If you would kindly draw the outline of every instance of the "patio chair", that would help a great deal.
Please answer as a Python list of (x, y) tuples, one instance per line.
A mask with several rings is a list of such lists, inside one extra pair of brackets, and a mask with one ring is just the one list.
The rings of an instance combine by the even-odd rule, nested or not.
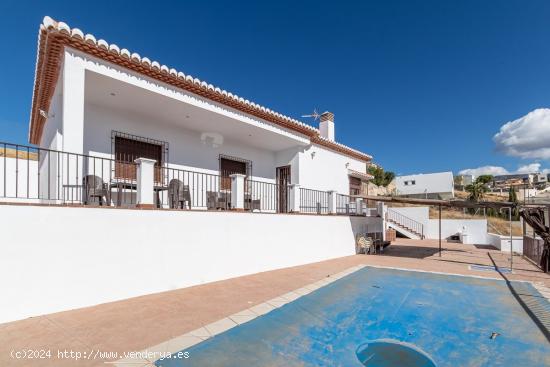
[(260, 199), (252, 199), (252, 198), (251, 194), (247, 193), (246, 195), (245, 193), (245, 208), (252, 211), (256, 210), (260, 211), (261, 209), (261, 203)]
[(357, 253), (362, 254), (370, 254), (374, 253), (373, 241), (371, 237), (368, 237), (362, 234), (358, 234), (356, 238)]
[(207, 205), (207, 209), (210, 210), (216, 210), (217, 208), (217, 192), (213, 191), (207, 191), (206, 193)]
[(181, 209), (185, 209), (185, 203), (187, 203), (189, 211), (191, 208), (191, 197), (189, 187), (188, 185), (184, 185), (182, 181), (177, 179), (173, 179), (169, 181), (168, 191), (169, 207), (172, 209), (176, 208)]
[(231, 208), (231, 194), (226, 192), (220, 192), (217, 201), (217, 209), (219, 209), (226, 210)]
[(210, 191), (206, 191), (207, 205), (207, 210), (223, 210), (230, 209), (230, 193), (222, 192)]
[(83, 202), (85, 205), (89, 205), (92, 198), (97, 197), (99, 201), (99, 205), (102, 206), (103, 204), (103, 198), (105, 198), (106, 205), (110, 205), (110, 191), (109, 187), (100, 177), (93, 175), (88, 175), (83, 177)]

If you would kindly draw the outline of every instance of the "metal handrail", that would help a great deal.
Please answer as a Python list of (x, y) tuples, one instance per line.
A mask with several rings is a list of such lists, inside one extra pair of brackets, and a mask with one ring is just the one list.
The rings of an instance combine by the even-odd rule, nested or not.
[[(100, 205), (109, 205), (112, 199), (111, 191), (117, 187), (116, 199), (117, 205), (135, 204), (135, 174), (137, 165), (133, 162), (125, 162), (113, 159), (32, 146), (5, 142), (0, 142), (0, 165), (2, 169), (0, 173), (0, 199), (14, 199), (39, 200), (44, 203), (55, 204), (75, 204), (88, 203), (98, 198)], [(14, 156), (8, 156), (8, 152), (13, 152)]]
[(355, 198), (349, 195), (341, 194), (336, 194), (336, 214), (349, 215), (353, 215), (360, 214), (362, 213), (357, 213), (356, 206)]
[(300, 188), (300, 211), (305, 213), (328, 214), (329, 206), (328, 192), (326, 191), (317, 190), (304, 188)]
[(392, 209), (388, 208), (386, 215), (386, 219), (395, 223), (416, 234), (424, 238), (424, 227), (422, 223), (415, 220)]

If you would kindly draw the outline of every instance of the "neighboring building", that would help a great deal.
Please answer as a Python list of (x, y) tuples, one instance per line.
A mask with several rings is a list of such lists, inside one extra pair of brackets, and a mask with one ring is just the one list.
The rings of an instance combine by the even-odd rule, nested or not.
[(493, 177), (492, 187), (494, 191), (504, 191), (509, 190), (510, 187), (516, 187), (517, 189), (524, 188), (530, 188), (543, 189), (547, 186), (548, 182), (547, 175), (543, 174), (536, 172), (538, 173), (527, 173), (517, 174), (501, 175)]
[[(117, 160), (116, 166), (103, 176), (110, 180), (135, 179), (134, 160), (141, 157), (153, 159), (157, 168), (155, 179), (164, 184), (168, 183), (161, 171), (162, 167), (204, 174), (220, 175), (228, 180), (221, 183), (223, 190), (228, 184), (230, 174), (245, 174), (247, 182), (255, 181), (277, 185), (281, 197), (285, 196), (288, 184), (298, 184), (303, 188), (327, 191), (333, 190), (341, 194), (361, 194), (361, 185), (371, 177), (366, 172), (371, 156), (336, 142), (334, 115), (329, 112), (322, 113), (318, 129), (259, 105), (193, 77), (87, 34), (46, 17), (40, 29), (38, 54), (30, 126), (29, 141), (43, 148)], [(90, 168), (74, 166), (73, 173), (77, 177), (92, 173)], [(61, 195), (70, 185), (64, 185)]]
[(531, 185), (533, 178), (531, 174), (525, 173), (523, 174), (518, 174), (498, 175), (493, 177), (492, 186), (494, 190), (503, 189), (508, 189), (512, 186), (520, 186)]
[(464, 191), (465, 187), (473, 183), (475, 178), (473, 175), (457, 175), (455, 176), (454, 177), (454, 185), (456, 190)]
[(454, 197), (454, 182), (452, 172), (439, 172), (441, 173), (418, 174), (403, 176), (399, 176), (395, 179), (397, 195), (403, 197), (437, 199), (448, 199)]
[(547, 175), (540, 173), (534, 173), (533, 176), (533, 181), (532, 181), (534, 186), (539, 189), (543, 189), (547, 186), (548, 182)]

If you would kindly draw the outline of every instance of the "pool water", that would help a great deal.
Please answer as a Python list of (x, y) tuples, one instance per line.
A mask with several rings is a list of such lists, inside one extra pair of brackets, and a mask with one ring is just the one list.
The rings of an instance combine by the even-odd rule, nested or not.
[[(550, 366), (550, 343), (511, 293), (505, 281), (389, 269), (366, 267), (260, 317), (211, 338), (186, 350), (190, 358), (183, 360), (160, 360), (155, 363), (158, 367), (189, 366), (225, 366), (229, 367), (282, 366), (378, 367), (393, 366), (407, 367), (504, 366)], [(550, 304), (528, 283), (512, 282), (515, 290), (550, 311)]]

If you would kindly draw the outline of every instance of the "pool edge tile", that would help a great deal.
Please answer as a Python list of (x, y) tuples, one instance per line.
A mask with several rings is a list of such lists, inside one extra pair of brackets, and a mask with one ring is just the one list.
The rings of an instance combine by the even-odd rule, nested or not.
[[(266, 314), (330, 284), (367, 266), (361, 264), (330, 275), (319, 280), (261, 303), (228, 316), (153, 346), (144, 349), (142, 352), (165, 352), (176, 353), (192, 347), (214, 336), (222, 333)], [(144, 359), (133, 359), (138, 363), (143, 362), (143, 364), (136, 364), (137, 367), (153, 366), (159, 358), (152, 361)], [(127, 366), (130, 359), (123, 359), (115, 361), (114, 365)]]

